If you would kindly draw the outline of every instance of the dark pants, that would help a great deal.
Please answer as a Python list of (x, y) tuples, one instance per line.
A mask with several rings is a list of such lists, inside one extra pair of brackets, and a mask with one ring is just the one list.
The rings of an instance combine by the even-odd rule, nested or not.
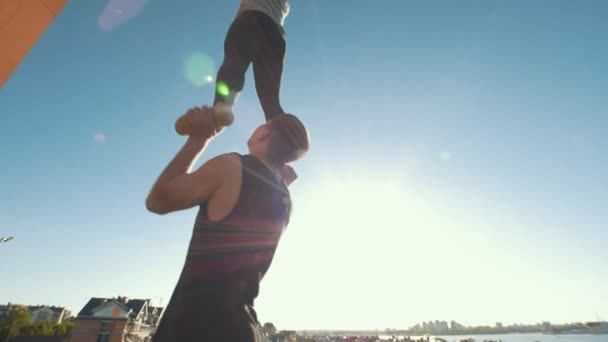
[(267, 121), (284, 113), (279, 100), (280, 86), (286, 49), (286, 42), (281, 27), (264, 13), (257, 11), (246, 11), (239, 15), (232, 23), (227, 33), (224, 44), (224, 60), (218, 72), (216, 86), (214, 104), (220, 102), (232, 104), (228, 96), (224, 93), (222, 84), (227, 85), (231, 93), (240, 93), (244, 87), (246, 73), (250, 64), (253, 64), (253, 68), (256, 91)]
[(162, 315), (160, 323), (151, 341), (157, 342), (264, 342), (261, 326), (259, 322), (250, 297), (246, 298), (237, 288), (237, 282), (233, 281), (224, 283), (220, 282), (191, 279), (192, 280), (180, 279), (165, 310)]

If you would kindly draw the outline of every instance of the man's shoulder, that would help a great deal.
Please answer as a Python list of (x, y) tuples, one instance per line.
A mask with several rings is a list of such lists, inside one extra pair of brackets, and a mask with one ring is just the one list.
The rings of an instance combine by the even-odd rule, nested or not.
[(218, 155), (210, 159), (205, 163), (208, 164), (214, 168), (219, 169), (224, 169), (239, 168), (241, 167), (243, 155), (236, 152), (226, 153)]
[(230, 170), (236, 170), (242, 167), (241, 159), (241, 155), (237, 153), (224, 153), (211, 158), (205, 162), (200, 167), (196, 172), (202, 176), (207, 177), (211, 176), (215, 178), (220, 177), (230, 172)]

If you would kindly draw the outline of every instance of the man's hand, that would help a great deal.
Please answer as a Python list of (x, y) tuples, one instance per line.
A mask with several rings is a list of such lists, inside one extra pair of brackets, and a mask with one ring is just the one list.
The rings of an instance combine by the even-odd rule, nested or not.
[(280, 170), (279, 168), (279, 174), (288, 186), (289, 185), (294, 181), (297, 179), (297, 175), (295, 171), (292, 167), (288, 165), (284, 165)]

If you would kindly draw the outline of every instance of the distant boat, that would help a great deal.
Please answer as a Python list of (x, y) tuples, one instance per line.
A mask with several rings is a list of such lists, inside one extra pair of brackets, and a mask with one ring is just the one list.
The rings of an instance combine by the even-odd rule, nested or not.
[(587, 322), (585, 323), (588, 328), (590, 333), (593, 334), (608, 334), (608, 322), (598, 321), (594, 321), (592, 322)]

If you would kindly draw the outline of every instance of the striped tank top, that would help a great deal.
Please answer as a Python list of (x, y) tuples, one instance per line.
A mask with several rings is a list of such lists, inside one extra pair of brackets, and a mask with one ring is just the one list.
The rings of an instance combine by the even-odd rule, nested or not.
[(257, 296), (259, 282), (269, 268), (282, 234), (288, 223), (291, 212), (290, 197), (286, 184), (280, 177), (254, 156), (237, 154), (242, 162), (242, 182), (239, 197), (235, 206), (225, 218), (219, 221), (208, 221), (206, 204), (201, 204), (196, 219), (186, 261), (182, 275), (188, 278), (207, 279), (244, 279), (254, 292), (253, 297)]

